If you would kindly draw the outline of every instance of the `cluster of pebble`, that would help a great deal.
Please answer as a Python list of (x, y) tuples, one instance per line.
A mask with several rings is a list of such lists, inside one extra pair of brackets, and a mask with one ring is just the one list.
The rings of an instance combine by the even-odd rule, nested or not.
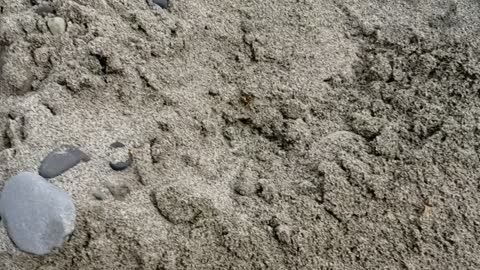
[[(73, 233), (75, 226), (76, 210), (71, 196), (66, 192), (53, 184), (49, 183), (47, 179), (55, 178), (81, 162), (89, 161), (89, 156), (73, 145), (63, 145), (48, 154), (41, 162), (38, 172), (22, 172), (12, 177), (6, 182), (0, 195), (0, 216), (11, 240), (22, 251), (38, 255), (44, 255), (50, 252), (55, 248), (61, 247), (66, 239)], [(50, 2), (33, 2), (39, 5), (35, 10), (37, 14), (47, 17), (47, 25), (50, 32), (55, 35), (62, 35), (66, 30), (66, 21), (61, 17), (51, 16), (55, 14), (55, 9)], [(121, 171), (127, 169), (133, 162), (131, 154), (126, 149), (125, 145), (119, 142), (115, 142), (110, 146), (115, 149), (113, 159), (109, 165), (114, 171)], [(153, 3), (164, 9), (168, 8), (170, 0), (152, 0)]]
[[(80, 163), (89, 161), (90, 157), (77, 147), (70, 145), (63, 145), (49, 153), (41, 162), (38, 173), (30, 172), (22, 172), (9, 179), (5, 185), (0, 196), (0, 216), (11, 240), (22, 251), (38, 255), (44, 255), (50, 252), (55, 248), (61, 247), (66, 239), (72, 234), (75, 226), (76, 211), (72, 198), (63, 190), (46, 180), (58, 176)], [(117, 159), (110, 162), (111, 169), (118, 171), (126, 169), (132, 162), (132, 158), (129, 154), (126, 159)], [(126, 146), (116, 141), (111, 147), (119, 149)]]
[[(65, 20), (61, 17), (51, 17), (47, 19), (47, 25), (50, 31), (53, 35), (59, 35), (65, 32), (66, 30), (66, 24)], [(49, 14), (53, 14), (55, 10), (54, 9), (53, 7), (47, 4), (48, 5), (42, 5), (37, 8), (36, 13), (37, 13), (43, 16), (47, 16)], [(159, 6), (164, 9), (167, 9), (169, 5), (169, 1), (167, 0), (152, 0), (154, 4), (158, 5)]]

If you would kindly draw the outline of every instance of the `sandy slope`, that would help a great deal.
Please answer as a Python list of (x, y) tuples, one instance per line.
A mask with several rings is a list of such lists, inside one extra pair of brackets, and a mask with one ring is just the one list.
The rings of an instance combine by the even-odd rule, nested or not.
[[(35, 257), (15, 251), (4, 232), (0, 233), (0, 269), (448, 269), (480, 269), (479, 172), (480, 120), (480, 4), (475, 0), (414, 1), (256, 0), (172, 0), (169, 11), (150, 7), (145, 0), (90, 0), (18, 1), (0, 0), (0, 52), (2, 69), (0, 99), (0, 184), (20, 170), (36, 170), (40, 160), (53, 148), (63, 143), (76, 144), (93, 158), (52, 181), (72, 194), (78, 210), (77, 229), (65, 248), (45, 257)], [(125, 172), (114, 172), (108, 165), (112, 155), (109, 145), (118, 140), (128, 145), (135, 164)], [(34, 12), (47, 2), (67, 21), (67, 32), (58, 36), (51, 35), (46, 24), (47, 19)], [(99, 191), (109, 195), (105, 201), (95, 200), (93, 193)]]

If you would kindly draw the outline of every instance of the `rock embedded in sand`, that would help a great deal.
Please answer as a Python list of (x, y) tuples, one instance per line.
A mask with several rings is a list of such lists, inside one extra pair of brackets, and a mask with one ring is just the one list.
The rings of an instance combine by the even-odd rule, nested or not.
[(168, 0), (153, 0), (153, 2), (164, 9), (167, 9), (168, 7)]
[(37, 255), (44, 255), (50, 252), (54, 248), (59, 248), (63, 245), (64, 239), (74, 231), (76, 212), (75, 207), (71, 198), (65, 191), (49, 183), (43, 178), (35, 173), (27, 172), (22, 172), (10, 179), (5, 185), (0, 198), (0, 214), (9, 236), (11, 239), (20, 250)]
[(117, 142), (112, 143), (110, 146), (113, 148), (122, 148), (126, 146), (122, 143), (117, 141)]
[(109, 163), (111, 168), (116, 171), (121, 171), (126, 169), (132, 164), (133, 160), (132, 156), (127, 148), (123, 148), (126, 146), (120, 142), (116, 142), (112, 144), (111, 143), (111, 147), (115, 149), (111, 157), (113, 160)]
[(102, 201), (107, 199), (107, 195), (104, 193), (100, 191), (94, 191), (92, 195), (96, 198), (95, 199)]
[(59, 17), (48, 18), (47, 23), (48, 27), (51, 33), (55, 35), (59, 35), (64, 33), (66, 29), (66, 23), (64, 19), (60, 17)]
[(213, 88), (209, 90), (208, 93), (208, 94), (212, 96), (216, 96), (220, 95), (220, 91), (216, 88)]
[(132, 163), (132, 159), (130, 158), (125, 161), (110, 162), (110, 166), (113, 170), (117, 171), (121, 171), (127, 169)]
[(55, 12), (55, 8), (52, 6), (48, 4), (45, 4), (40, 6), (34, 11), (41, 16), (47, 16), (49, 14), (54, 14)]
[(82, 161), (88, 161), (89, 159), (88, 155), (83, 152), (78, 148), (74, 146), (68, 145), (63, 145), (59, 148), (58, 148), (51, 152), (43, 159), (39, 168), (39, 173), (42, 177), (47, 178), (53, 178), (63, 173), (71, 168), (75, 166)]

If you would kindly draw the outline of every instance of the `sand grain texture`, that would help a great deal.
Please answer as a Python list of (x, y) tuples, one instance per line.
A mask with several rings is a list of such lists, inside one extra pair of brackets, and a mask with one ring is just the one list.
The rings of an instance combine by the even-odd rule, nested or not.
[[(0, 185), (20, 170), (36, 170), (43, 156), (64, 143), (79, 146), (92, 160), (80, 164), (51, 181), (72, 195), (77, 209), (76, 231), (63, 248), (45, 257), (35, 257), (15, 251), (4, 234), (0, 235), (0, 269), (22, 270), (27, 269), (129, 269), (480, 269), (479, 169), (480, 125), (480, 4), (474, 0), (375, 1), (293, 0), (204, 1), (184, 0), (169, 1), (168, 11), (142, 0), (0, 1)], [(110, 145), (119, 140), (129, 149), (134, 163), (119, 173), (110, 169)], [(65, 33), (51, 34), (47, 23), (51, 17), (62, 17), (66, 23)], [(37, 11), (42, 4), (50, 7), (45, 11)], [(93, 194), (106, 194), (98, 201)]]

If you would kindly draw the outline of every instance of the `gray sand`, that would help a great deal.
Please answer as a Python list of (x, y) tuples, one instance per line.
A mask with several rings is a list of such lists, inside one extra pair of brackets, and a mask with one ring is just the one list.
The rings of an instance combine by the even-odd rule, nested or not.
[[(44, 156), (61, 144), (77, 145), (92, 158), (50, 181), (70, 193), (77, 208), (77, 230), (63, 248), (45, 257), (36, 257), (16, 251), (1, 228), (0, 233), (0, 269), (130, 269), (458, 269), (480, 269), (480, 44), (480, 3), (476, 0), (425, 0), (421, 1), (339, 0), (225, 0), (219, 1), (171, 0), (167, 11), (144, 0), (53, 0), (49, 5), (55, 10), (37, 14), (31, 0), (12, 1), (0, 0), (0, 134), (0, 185), (21, 170), (35, 170)], [(128, 146), (134, 162), (127, 170), (119, 172), (110, 169), (110, 145), (118, 140)], [(66, 33), (52, 35), (46, 23), (53, 16), (65, 18)], [(99, 193), (106, 195), (103, 201), (94, 197)]]

